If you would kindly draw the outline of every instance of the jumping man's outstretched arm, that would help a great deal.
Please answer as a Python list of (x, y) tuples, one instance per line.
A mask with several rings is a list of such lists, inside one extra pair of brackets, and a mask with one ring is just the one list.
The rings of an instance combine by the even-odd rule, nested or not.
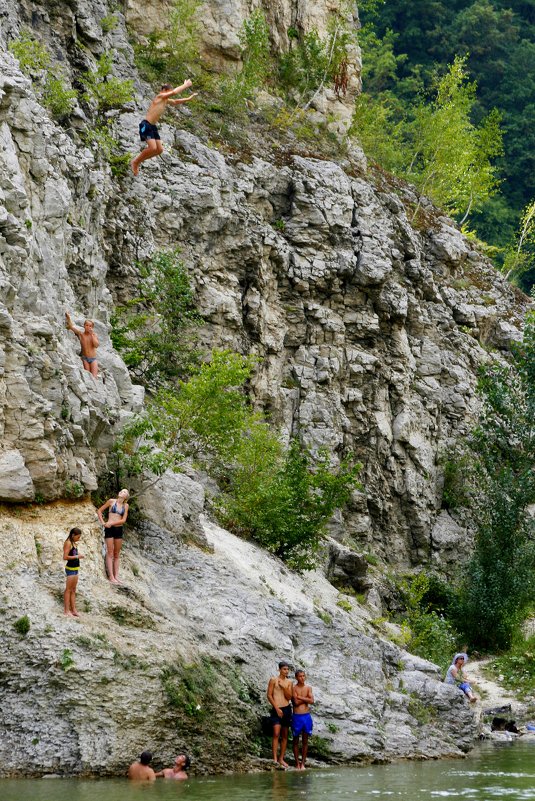
[(166, 99), (170, 97), (183, 91), (188, 88), (192, 85), (192, 81), (188, 78), (182, 85), (170, 90), (163, 91), (158, 93), (158, 97), (163, 98), (161, 99)]
[(167, 104), (175, 106), (186, 103), (198, 96), (198, 93), (192, 93), (190, 96), (173, 100), (169, 100)]

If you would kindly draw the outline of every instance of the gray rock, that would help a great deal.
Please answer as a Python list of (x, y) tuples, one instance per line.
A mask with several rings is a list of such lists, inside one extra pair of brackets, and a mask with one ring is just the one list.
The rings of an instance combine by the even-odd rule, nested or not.
[(29, 501), (33, 500), (35, 492), (31, 476), (26, 466), (20, 451), (13, 449), (0, 451), (0, 500), (14, 502)]

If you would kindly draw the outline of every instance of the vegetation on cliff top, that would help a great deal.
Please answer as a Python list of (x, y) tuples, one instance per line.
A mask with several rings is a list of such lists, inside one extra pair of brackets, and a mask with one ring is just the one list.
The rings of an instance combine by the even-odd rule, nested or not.
[[(364, 27), (359, 36), (363, 51), (363, 87), (365, 94), (360, 102), (372, 106), (383, 123), (379, 149), (370, 142), (370, 151), (384, 167), (398, 158), (395, 142), (406, 134), (406, 121), (420, 104), (456, 57), (464, 58), (469, 80), (477, 83), (478, 91), (469, 117), (476, 126), (496, 108), (502, 120), (503, 152), (497, 163), (500, 180), (500, 191), (487, 198), (471, 217), (471, 223), (481, 239), (502, 250), (497, 253), (498, 263), (502, 263), (523, 212), (535, 196), (535, 171), (533, 167), (533, 154), (535, 150), (535, 21), (532, 4), (521, 0), (436, 0), (432, 3), (419, 0), (409, 3), (398, 0), (372, 0), (358, 5)], [(526, 290), (535, 280), (534, 249), (530, 249), (531, 259), (519, 281)]]

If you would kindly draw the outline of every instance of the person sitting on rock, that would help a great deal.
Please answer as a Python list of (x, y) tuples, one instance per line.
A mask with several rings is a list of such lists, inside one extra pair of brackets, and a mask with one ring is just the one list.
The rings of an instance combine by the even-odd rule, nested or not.
[(462, 668), (465, 662), (465, 654), (457, 654), (454, 658), (453, 662), (448, 669), (445, 678), (445, 683), (457, 686), (468, 698), (471, 703), (477, 701), (477, 697), (473, 692), (472, 688), (468, 681), (466, 676), (463, 675)]
[(189, 778), (186, 772), (189, 768), (191, 763), (189, 756), (183, 754), (176, 757), (174, 766), (171, 768), (167, 768), (154, 774), (158, 777), (163, 777), (167, 779), (181, 780)]
[(77, 328), (73, 323), (69, 312), (65, 312), (66, 328), (74, 332), (80, 341), (81, 349), (81, 357), (83, 364), (85, 370), (90, 372), (96, 378), (98, 375), (98, 366), (96, 350), (100, 344), (98, 338), (94, 330), (94, 325), (93, 321), (87, 319), (85, 320), (83, 329)]
[(156, 777), (154, 770), (150, 767), (150, 763), (152, 760), (152, 753), (149, 751), (143, 751), (140, 756), (138, 761), (135, 762), (130, 765), (127, 775), (129, 779), (137, 781), (153, 781)]
[(152, 101), (144, 119), (139, 126), (139, 133), (141, 141), (147, 143), (146, 148), (136, 157), (131, 162), (131, 167), (134, 177), (138, 175), (140, 166), (143, 161), (162, 154), (163, 150), (158, 129), (156, 125), (168, 105), (176, 106), (190, 101), (196, 97), (197, 93), (190, 94), (188, 97), (171, 100), (172, 96), (180, 93), (192, 85), (192, 81), (188, 78), (181, 86), (173, 88), (171, 84), (163, 84), (160, 91)]
[[(312, 717), (310, 713), (310, 705), (314, 703), (314, 699), (311, 686), (305, 684), (306, 678), (305, 670), (299, 669), (295, 672), (296, 683), (293, 687), (293, 713), (291, 726), (293, 738), (293, 751), (297, 770), (305, 770), (308, 748), (308, 737), (312, 734), (313, 726)], [(302, 741), (301, 754), (301, 759), (299, 759), (299, 742), (300, 736)]]

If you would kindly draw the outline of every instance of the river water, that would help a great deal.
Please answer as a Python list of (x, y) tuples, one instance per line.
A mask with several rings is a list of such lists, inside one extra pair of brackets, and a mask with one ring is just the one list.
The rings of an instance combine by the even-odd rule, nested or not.
[(137, 785), (121, 779), (92, 780), (72, 779), (0, 779), (0, 801), (168, 801), (173, 798), (188, 801), (341, 801), (361, 799), (377, 799), (421, 801), (439, 801), (444, 798), (473, 799), (477, 801), (493, 801), (496, 797), (511, 801), (524, 801), (535, 798), (535, 741), (514, 743), (482, 744), (467, 759), (426, 762), (411, 762), (382, 766), (318, 769), (301, 772), (293, 771), (217, 777), (201, 777), (179, 782), (159, 779), (153, 784)]

